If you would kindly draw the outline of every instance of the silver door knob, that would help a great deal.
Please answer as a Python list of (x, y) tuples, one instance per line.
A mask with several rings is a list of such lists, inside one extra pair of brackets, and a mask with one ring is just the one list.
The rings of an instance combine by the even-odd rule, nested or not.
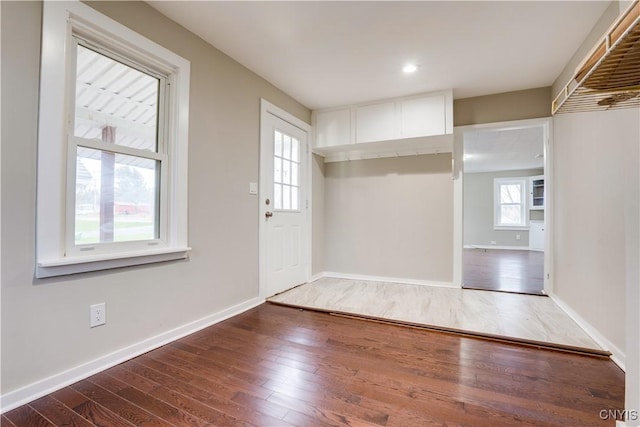
[(268, 211), (265, 213), (265, 217), (268, 218), (272, 217), (273, 216), (273, 212)]

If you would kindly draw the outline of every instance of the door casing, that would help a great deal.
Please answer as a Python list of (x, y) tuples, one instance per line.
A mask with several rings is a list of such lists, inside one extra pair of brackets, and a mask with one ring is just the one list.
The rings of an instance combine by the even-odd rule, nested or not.
[(263, 170), (262, 164), (268, 141), (266, 131), (269, 133), (267, 115), (272, 115), (292, 125), (306, 133), (307, 138), (307, 149), (301, 150), (300, 162), (304, 162), (307, 171), (304, 184), (306, 188), (306, 195), (305, 200), (300, 200), (301, 207), (307, 210), (306, 219), (303, 225), (304, 255), (306, 273), (305, 281), (311, 277), (312, 255), (312, 180), (311, 159), (312, 129), (310, 125), (266, 100), (261, 98), (260, 107), (260, 181), (258, 194), (259, 254), (259, 298), (264, 299), (270, 296), (267, 287), (267, 259), (268, 241), (267, 224), (264, 220), (266, 211), (269, 210), (264, 201), (268, 192), (263, 189), (263, 174), (272, 172)]
[(464, 134), (470, 130), (485, 129), (509, 129), (539, 126), (543, 127), (544, 149), (545, 191), (545, 237), (544, 260), (544, 292), (548, 295), (553, 294), (554, 285), (553, 262), (553, 240), (554, 232), (553, 209), (553, 184), (554, 180), (553, 159), (553, 121), (552, 117), (536, 119), (531, 119), (463, 126), (454, 127), (453, 173), (454, 185), (454, 229), (453, 262), (453, 284), (457, 287), (462, 287), (463, 275), (462, 257), (463, 253), (463, 209), (463, 172), (464, 168), (463, 161)]

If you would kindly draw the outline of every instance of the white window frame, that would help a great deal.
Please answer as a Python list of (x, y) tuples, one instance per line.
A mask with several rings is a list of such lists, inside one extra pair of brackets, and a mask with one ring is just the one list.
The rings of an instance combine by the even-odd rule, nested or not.
[[(527, 200), (528, 178), (515, 177), (513, 178), (494, 178), (494, 230), (525, 230), (529, 229), (529, 225), (527, 211)], [(501, 222), (501, 216), (500, 187), (503, 185), (515, 185), (521, 185), (521, 199), (519, 204), (521, 207), (521, 223), (518, 225), (503, 225)]]
[[(40, 278), (158, 262), (186, 258), (189, 250), (187, 238), (187, 206), (188, 130), (190, 62), (82, 3), (75, 2), (43, 2), (43, 24), (38, 149), (37, 205), (37, 254), (36, 277)], [(166, 76), (167, 88), (164, 101), (166, 122), (162, 129), (165, 146), (153, 155), (161, 160), (161, 173), (159, 238), (146, 241), (83, 245), (90, 250), (79, 251), (75, 245), (73, 230), (76, 150), (78, 139), (73, 136), (73, 101), (74, 97), (76, 38), (95, 43), (113, 53), (130, 59), (154, 73)], [(113, 151), (138, 155), (126, 147), (117, 146)], [(79, 145), (87, 146), (87, 139)]]

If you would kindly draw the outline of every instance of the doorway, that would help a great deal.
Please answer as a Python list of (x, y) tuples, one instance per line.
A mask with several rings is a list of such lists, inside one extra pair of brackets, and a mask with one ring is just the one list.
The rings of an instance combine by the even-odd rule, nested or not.
[(261, 112), (259, 205), (259, 231), (260, 295), (265, 298), (279, 293), (306, 282), (310, 275), (310, 219), (311, 214), (309, 199), (311, 189), (309, 173), (310, 151), (308, 147), (309, 125), (262, 99)]
[(462, 136), (462, 234), (461, 263), (463, 288), (540, 295), (547, 293), (547, 251), (549, 234), (547, 230), (549, 203), (548, 156), (549, 120), (524, 121), (465, 127)]

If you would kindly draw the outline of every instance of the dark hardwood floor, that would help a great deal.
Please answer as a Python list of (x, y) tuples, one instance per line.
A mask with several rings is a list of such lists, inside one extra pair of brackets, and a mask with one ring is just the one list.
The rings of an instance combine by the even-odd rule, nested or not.
[(544, 272), (544, 252), (524, 250), (472, 249), (464, 249), (463, 258), (463, 287), (467, 289), (477, 289), (539, 295), (543, 295), (544, 284), (543, 280)]
[(153, 425), (228, 426), (248, 425), (269, 426), (370, 426), (375, 425), (404, 426), (458, 425), (477, 426), (614, 426), (614, 421), (599, 419), (601, 409), (623, 409), (624, 374), (608, 359), (562, 353), (334, 316), (327, 314), (267, 304), (259, 307), (117, 366), (2, 415), (2, 426), (100, 425), (107, 426)]

